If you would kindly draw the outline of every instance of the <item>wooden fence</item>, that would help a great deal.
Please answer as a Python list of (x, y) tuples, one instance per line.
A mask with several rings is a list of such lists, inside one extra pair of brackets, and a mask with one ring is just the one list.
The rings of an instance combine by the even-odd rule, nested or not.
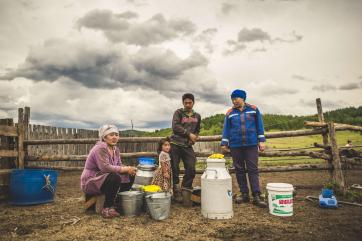
[[(0, 173), (3, 177), (1, 186), (6, 186), (8, 182), (8, 174), (13, 167), (20, 168), (28, 167), (37, 168), (53, 168), (67, 170), (82, 170), (88, 153), (90, 149), (98, 139), (98, 132), (95, 130), (89, 130), (69, 128), (60, 128), (47, 126), (33, 125), (29, 124), (30, 114), (30, 108), (25, 106), (25, 109), (19, 108), (18, 124), (14, 125), (10, 119), (0, 121), (0, 135), (1, 139), (0, 154)], [(362, 127), (343, 124), (325, 123), (320, 99), (316, 99), (319, 122), (306, 122), (305, 126), (314, 128), (292, 131), (271, 132), (265, 134), (267, 139), (289, 137), (304, 136), (320, 134), (323, 139), (323, 144), (316, 144), (317, 150), (298, 149), (278, 150), (270, 150), (260, 153), (261, 156), (273, 157), (294, 156), (307, 156), (326, 160), (326, 165), (308, 165), (285, 167), (276, 167), (260, 168), (260, 172), (271, 172), (309, 170), (329, 170), (331, 178), (335, 181), (342, 191), (345, 192), (346, 186), (342, 170), (344, 167), (341, 163), (341, 159), (336, 140), (336, 131), (345, 130), (362, 131)], [(122, 158), (132, 160), (138, 157), (145, 156), (157, 157), (156, 153), (157, 143), (161, 137), (121, 137), (119, 143)], [(201, 136), (194, 148), (196, 153), (197, 157), (206, 157), (216, 152), (220, 152), (219, 144), (222, 136)], [(351, 159), (349, 163), (356, 164), (360, 164)], [(203, 170), (197, 170), (198, 174)]]

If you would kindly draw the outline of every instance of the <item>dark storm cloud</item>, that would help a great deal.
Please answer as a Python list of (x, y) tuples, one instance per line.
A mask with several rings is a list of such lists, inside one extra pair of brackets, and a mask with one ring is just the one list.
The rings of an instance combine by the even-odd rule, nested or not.
[(349, 83), (342, 85), (338, 88), (341, 90), (352, 90), (361, 88), (362, 86), (360, 83)]
[(313, 82), (314, 80), (308, 77), (307, 77), (300, 75), (294, 74), (296, 75), (292, 75), (292, 78), (297, 80), (309, 82)]
[(288, 38), (282, 38), (278, 37), (274, 39), (273, 38), (273, 42), (291, 43), (298, 42), (302, 40), (303, 38), (303, 36), (295, 33), (295, 31), (292, 31), (292, 33), (290, 37)]
[[(159, 80), (174, 79), (180, 76), (185, 71), (199, 66), (203, 66), (207, 65), (208, 61), (202, 54), (198, 52), (193, 52), (186, 60), (182, 60), (176, 56), (173, 52), (169, 50), (162, 52), (156, 49), (142, 49), (133, 57), (132, 64), (138, 72), (143, 73), (147, 73), (148, 77)], [(149, 84), (153, 85), (153, 83), (147, 81), (142, 84)], [(148, 80), (148, 78), (145, 79)]]
[(10, 96), (4, 93), (0, 93), (0, 111), (8, 111), (16, 109), (16, 98)]
[(215, 47), (212, 42), (213, 38), (214, 38), (218, 31), (216, 28), (209, 28), (204, 30), (194, 38), (195, 43), (196, 42), (200, 42), (201, 43), (203, 48), (209, 53), (213, 53)]
[(185, 36), (193, 34), (196, 30), (195, 24), (188, 20), (184, 19), (171, 19), (167, 20), (162, 14), (156, 14), (147, 21), (138, 23), (138, 22), (129, 21), (129, 17), (137, 17), (136, 13), (131, 12), (127, 12), (119, 14), (116, 14), (109, 10), (94, 10), (89, 12), (83, 17), (78, 20), (77, 24), (78, 28), (83, 28), (81, 27), (102, 31), (109, 40), (113, 42), (123, 42), (130, 44), (145, 46), (160, 43), (177, 38), (181, 36)]
[[(66, 128), (99, 128), (99, 124), (97, 122), (89, 121), (80, 121), (77, 117), (73, 118), (70, 116), (66, 114), (49, 113), (36, 111), (37, 110), (32, 110), (31, 117), (34, 120), (41, 123), (48, 123), (48, 125), (53, 126), (60, 126)], [(118, 127), (122, 128), (126, 127), (125, 125), (121, 126), (117, 124)]]
[(267, 41), (271, 42), (271, 38), (269, 34), (261, 29), (259, 28), (254, 28), (250, 29), (246, 28), (243, 28), (238, 34), (238, 41), (243, 43), (250, 42), (259, 41), (264, 42), (262, 41)]
[(224, 56), (227, 56), (235, 53), (240, 52), (246, 49), (247, 46), (245, 44), (237, 42), (237, 41), (232, 40), (228, 40), (227, 42), (228, 48), (225, 49), (223, 53)]
[(230, 13), (232, 11), (236, 9), (237, 9), (237, 5), (236, 4), (226, 3), (222, 3), (221, 9), (222, 13), (226, 15)]
[(321, 85), (313, 86), (312, 89), (317, 91), (324, 92), (335, 90), (337, 89), (336, 87), (330, 84), (323, 84)]
[(79, 28), (84, 27), (98, 30), (109, 31), (117, 31), (126, 30), (128, 29), (130, 24), (128, 23), (127, 18), (121, 17), (126, 13), (115, 14), (110, 10), (100, 10), (96, 9), (98, 10), (93, 10), (89, 12), (83, 17), (78, 20), (77, 24)]
[(115, 88), (119, 87), (125, 89), (151, 89), (157, 91), (166, 96), (174, 96), (192, 89), (201, 98), (216, 103), (224, 102), (224, 97), (221, 89), (215, 88), (216, 81), (207, 77), (207, 69), (208, 61), (205, 56), (198, 52), (192, 52), (188, 58), (182, 59), (177, 56), (173, 51), (156, 48), (142, 48), (135, 54), (131, 55), (125, 50), (117, 49), (113, 46), (95, 46), (81, 42), (69, 42), (65, 40), (59, 39), (46, 41), (44, 45), (32, 49), (25, 61), (16, 69), (9, 71), (4, 75), (0, 77), (3, 80), (12, 80), (19, 77), (23, 77), (35, 81), (46, 81), (51, 82), (56, 81), (63, 77), (71, 79), (89, 88)]
[(108, 88), (115, 85), (115, 81), (109, 78), (109, 74), (112, 70), (112, 67), (119, 57), (115, 52), (105, 49), (96, 48), (80, 43), (67, 42), (66, 40), (58, 39), (46, 40), (44, 45), (33, 49), (30, 52), (24, 63), (20, 65), (17, 69), (8, 72), (4, 75), (0, 77), (0, 79), (7, 79), (11, 80), (20, 77), (27, 78), (36, 81), (41, 81), (43, 80), (52, 82), (63, 76), (68, 77), (81, 83), (88, 87), (101, 87)]
[[(289, 37), (284, 38), (280, 37), (272, 38), (269, 33), (259, 28), (244, 28), (240, 30), (237, 36), (237, 40), (228, 40), (227, 43), (228, 47), (224, 51), (224, 55), (228, 55), (245, 50), (248, 46), (250, 44), (257, 42), (263, 43), (267, 42), (272, 45), (278, 43), (292, 43), (300, 41), (303, 39), (303, 36), (295, 33), (295, 31), (292, 32)], [(267, 48), (263, 47), (261, 48), (254, 48), (252, 52), (265, 52)]]
[(121, 13), (115, 16), (117, 16), (121, 18), (130, 19), (139, 17), (138, 16), (138, 14), (134, 12), (130, 11), (126, 11), (126, 12)]

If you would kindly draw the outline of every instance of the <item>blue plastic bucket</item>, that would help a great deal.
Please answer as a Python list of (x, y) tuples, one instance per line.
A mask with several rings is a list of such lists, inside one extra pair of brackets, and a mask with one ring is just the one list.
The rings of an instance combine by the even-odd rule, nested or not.
[(14, 205), (29, 205), (46, 203), (54, 201), (54, 197), (56, 188), (58, 172), (53, 170), (29, 169), (17, 169), (12, 171), (10, 179), (10, 203)]
[(144, 157), (140, 157), (139, 159), (138, 157), (139, 164), (142, 165), (155, 165), (155, 159), (153, 158)]

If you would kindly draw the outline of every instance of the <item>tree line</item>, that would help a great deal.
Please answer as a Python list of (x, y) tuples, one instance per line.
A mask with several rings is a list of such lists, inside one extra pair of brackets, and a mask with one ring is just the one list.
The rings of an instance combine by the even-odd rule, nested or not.
[[(263, 117), (264, 123), (264, 127), (266, 131), (278, 130), (295, 130), (304, 128), (304, 121), (318, 121), (318, 117), (317, 114), (313, 115), (300, 116), (294, 115), (265, 114), (264, 114)], [(325, 121), (332, 121), (337, 123), (341, 123), (362, 126), (362, 106), (358, 107), (349, 107), (326, 112), (324, 114)], [(222, 131), (225, 114), (218, 114), (208, 117), (202, 119), (201, 126), (201, 135), (220, 135)], [(171, 128), (167, 128), (163, 129), (159, 129), (152, 132), (134, 131), (128, 130), (121, 133), (125, 136), (169, 136), (172, 132)]]

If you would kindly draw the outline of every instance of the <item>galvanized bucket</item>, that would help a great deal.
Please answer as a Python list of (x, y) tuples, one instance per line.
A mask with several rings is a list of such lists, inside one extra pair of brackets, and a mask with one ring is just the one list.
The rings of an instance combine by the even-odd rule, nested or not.
[(133, 216), (138, 215), (142, 213), (143, 201), (143, 193), (139, 191), (126, 191), (124, 192), (119, 192), (118, 194), (120, 202), (121, 212), (122, 215), (129, 216)]
[(169, 217), (171, 204), (171, 194), (167, 192), (157, 192), (159, 193), (154, 193), (150, 194), (145, 197), (146, 199), (148, 210), (152, 218), (156, 220), (163, 220)]

